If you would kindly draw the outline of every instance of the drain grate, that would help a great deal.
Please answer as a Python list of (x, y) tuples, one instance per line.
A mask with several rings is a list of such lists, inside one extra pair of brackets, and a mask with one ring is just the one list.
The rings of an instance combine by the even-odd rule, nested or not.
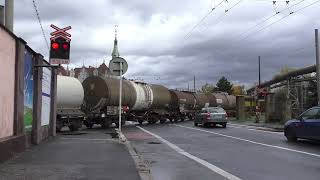
[(62, 133), (62, 135), (82, 135), (87, 134), (89, 133), (81, 132), (68, 132), (66, 133)]
[(148, 142), (148, 144), (162, 144), (159, 142), (155, 142), (151, 141), (153, 142)]

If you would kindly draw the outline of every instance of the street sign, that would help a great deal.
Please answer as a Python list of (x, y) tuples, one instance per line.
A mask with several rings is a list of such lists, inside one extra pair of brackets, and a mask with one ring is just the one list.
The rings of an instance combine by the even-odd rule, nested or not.
[(71, 34), (67, 33), (66, 31), (71, 29), (72, 27), (70, 26), (63, 28), (62, 29), (52, 24), (51, 23), (51, 27), (56, 30), (57, 31), (55, 31), (49, 34), (53, 37), (50, 38), (50, 40), (55, 40), (55, 39), (60, 37), (64, 38), (68, 41), (71, 41)]
[[(109, 68), (113, 75), (120, 76), (126, 73), (128, 68), (128, 64), (127, 64), (126, 60), (120, 57), (119, 57), (112, 59), (109, 64)], [(121, 72), (120, 74), (120, 70), (121, 68)]]
[(60, 28), (52, 24), (51, 23), (51, 27), (56, 30), (55, 31), (49, 34), (51, 35), (50, 42), (51, 40), (50, 52), (50, 64), (69, 64), (70, 60), (70, 50), (71, 34), (65, 32), (71, 29), (71, 26), (69, 26), (64, 28)]

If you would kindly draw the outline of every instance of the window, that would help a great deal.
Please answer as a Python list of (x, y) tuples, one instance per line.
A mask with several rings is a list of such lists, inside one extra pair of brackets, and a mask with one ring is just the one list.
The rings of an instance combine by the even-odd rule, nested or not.
[(200, 113), (207, 113), (207, 109), (202, 109)]
[(320, 112), (319, 113), (319, 108), (314, 108), (312, 109), (311, 109), (302, 114), (301, 117), (303, 120), (310, 119), (314, 119), (319, 118)]
[(225, 113), (224, 109), (220, 108), (213, 108), (208, 110), (210, 111), (208, 112), (213, 113)]

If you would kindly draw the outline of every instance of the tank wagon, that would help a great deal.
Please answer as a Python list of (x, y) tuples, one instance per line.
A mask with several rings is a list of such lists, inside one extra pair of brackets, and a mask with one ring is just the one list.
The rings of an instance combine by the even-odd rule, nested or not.
[[(168, 119), (171, 121), (185, 120), (186, 118), (193, 119), (196, 111), (197, 111), (204, 107), (213, 106), (220, 106), (228, 110), (234, 108), (236, 104), (234, 96), (222, 93), (211, 94), (207, 95), (202, 93), (197, 93), (185, 91), (170, 90), (164, 86), (144, 83), (126, 80), (123, 80), (122, 109), (123, 123), (126, 120), (136, 121), (140, 123), (146, 121), (151, 124), (155, 123), (160, 119), (160, 123), (164, 123)], [(87, 127), (91, 128), (93, 124), (100, 124), (104, 127), (107, 127), (114, 123), (119, 127), (118, 120), (119, 86), (119, 79), (115, 78), (106, 78), (94, 76), (93, 77), (89, 77), (82, 83), (84, 90), (84, 102), (81, 109), (86, 113), (87, 117), (84, 123)]]
[(81, 105), (83, 104), (84, 92), (81, 82), (78, 79), (71, 77), (62, 76), (58, 75), (57, 78), (57, 110), (56, 131), (60, 131), (62, 127), (67, 126), (68, 126), (71, 131), (73, 131), (77, 130), (82, 126), (82, 122), (84, 118), (84, 114), (81, 110)]

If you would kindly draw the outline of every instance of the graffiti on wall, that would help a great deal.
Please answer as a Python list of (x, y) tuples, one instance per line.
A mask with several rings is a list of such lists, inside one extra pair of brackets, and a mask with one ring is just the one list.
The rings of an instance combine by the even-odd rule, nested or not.
[(33, 82), (33, 64), (32, 55), (30, 54), (31, 53), (27, 51), (25, 52), (24, 67), (24, 124), (26, 129), (30, 129), (32, 128), (33, 114), (33, 87), (34, 89)]

